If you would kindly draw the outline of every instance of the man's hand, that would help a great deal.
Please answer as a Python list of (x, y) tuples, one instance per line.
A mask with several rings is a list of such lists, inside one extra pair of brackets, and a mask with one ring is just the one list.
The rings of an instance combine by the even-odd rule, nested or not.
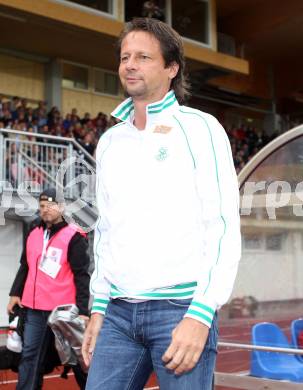
[(82, 355), (85, 363), (88, 368), (90, 365), (94, 348), (96, 343), (97, 337), (99, 333), (103, 323), (104, 316), (98, 313), (93, 313), (90, 319), (84, 334), (84, 337), (82, 345)]
[(194, 368), (198, 361), (204, 348), (209, 332), (209, 328), (201, 322), (191, 318), (184, 318), (172, 332), (172, 341), (161, 359), (166, 363), (166, 368), (174, 371), (178, 375), (182, 374)]
[(85, 327), (86, 328), (88, 324), (89, 320), (89, 317), (85, 315), (79, 315), (78, 317), (82, 319), (84, 321)]
[(7, 306), (7, 313), (10, 314), (14, 314), (13, 308), (16, 304), (20, 307), (22, 308), (24, 306), (22, 306), (20, 297), (16, 296), (11, 296), (9, 300), (9, 302)]

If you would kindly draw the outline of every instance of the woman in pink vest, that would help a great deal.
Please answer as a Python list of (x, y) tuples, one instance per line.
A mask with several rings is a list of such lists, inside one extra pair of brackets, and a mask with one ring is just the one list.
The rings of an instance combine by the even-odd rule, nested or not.
[(89, 276), (88, 272), (89, 262), (87, 251), (88, 245), (85, 233), (66, 223), (62, 217), (63, 208), (56, 197), (56, 189), (47, 189), (40, 194), (39, 201), (39, 208), (41, 220), (31, 228), (21, 258), (21, 264), (10, 291), (10, 299), (7, 309), (9, 313), (13, 313), (15, 305), (26, 308), (26, 318), (24, 332), (23, 350), (19, 367), (19, 378), (16, 390), (34, 390), (42, 388), (44, 360), (49, 342), (52, 336), (51, 330), (47, 325), (47, 320), (50, 313), (57, 305), (76, 304), (79, 310), (79, 316), (88, 319), (89, 284)]

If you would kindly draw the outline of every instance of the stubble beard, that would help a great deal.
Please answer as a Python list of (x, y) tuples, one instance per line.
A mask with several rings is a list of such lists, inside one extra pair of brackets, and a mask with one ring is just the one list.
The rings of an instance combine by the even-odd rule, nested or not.
[(126, 91), (127, 96), (134, 98), (142, 98), (146, 97), (147, 93), (147, 90), (145, 85), (143, 85), (133, 88), (126, 85), (128, 84), (125, 84), (124, 87), (125, 93)]

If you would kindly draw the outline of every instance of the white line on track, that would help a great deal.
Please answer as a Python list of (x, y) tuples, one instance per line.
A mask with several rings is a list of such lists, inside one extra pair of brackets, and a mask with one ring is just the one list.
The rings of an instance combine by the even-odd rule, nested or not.
[[(17, 383), (17, 382), (16, 378), (15, 380), (8, 380), (0, 381), (0, 385), (5, 385), (10, 384)], [(60, 375), (56, 374), (58, 375), (48, 375), (44, 376), (44, 380), (47, 379), (59, 378), (61, 377), (61, 373)], [(159, 390), (159, 387), (157, 386), (153, 387), (145, 387), (144, 390)], [(72, 376), (74, 375), (73, 373), (69, 373), (68, 376)]]
[(145, 387), (144, 390), (159, 390), (159, 387), (157, 386), (153, 387)]
[[(54, 375), (45, 375), (43, 379), (45, 380), (47, 379), (60, 378), (61, 376), (61, 374), (58, 374)], [(17, 379), (13, 379), (15, 380), (6, 380), (0, 381), (0, 385), (2, 384), (6, 384), (17, 383)], [(66, 374), (69, 376), (73, 376), (75, 374), (71, 373)]]

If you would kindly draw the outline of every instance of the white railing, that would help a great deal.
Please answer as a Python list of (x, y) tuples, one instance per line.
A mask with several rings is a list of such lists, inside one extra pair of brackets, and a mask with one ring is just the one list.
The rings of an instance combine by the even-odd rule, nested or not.
[[(61, 137), (38, 133), (30, 133), (8, 129), (0, 129), (0, 181), (2, 190), (18, 190), (21, 185), (24, 189), (24, 183), (30, 183), (28, 189), (32, 192), (38, 192), (47, 187), (53, 186), (63, 187), (64, 191), (66, 197), (76, 199), (81, 198), (91, 203), (94, 201), (95, 185), (94, 175), (95, 161), (93, 157), (73, 138)], [(85, 177), (85, 182), (76, 179)]]

